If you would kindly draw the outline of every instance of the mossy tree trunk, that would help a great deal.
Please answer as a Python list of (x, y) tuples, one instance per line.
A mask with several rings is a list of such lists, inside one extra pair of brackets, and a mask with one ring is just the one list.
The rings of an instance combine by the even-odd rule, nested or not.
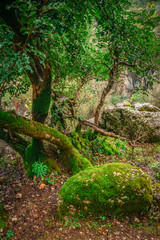
[[(30, 67), (32, 71), (28, 70), (25, 70), (29, 78), (32, 85), (33, 92), (32, 107), (32, 119), (41, 123), (44, 124), (47, 116), (50, 104), (51, 96), (51, 68), (47, 59), (48, 58), (43, 59), (39, 54), (43, 45), (35, 35), (34, 29), (35, 25), (34, 21), (30, 29), (29, 18), (32, 16), (28, 15), (27, 23), (23, 23), (27, 20), (21, 13), (20, 3), (19, 7), (14, 7), (10, 5), (14, 5), (16, 1), (6, 0), (8, 1), (4, 1), (0, 4), (1, 6), (0, 16), (6, 24), (14, 34), (13, 45), (13, 49), (15, 52), (19, 52), (21, 57), (23, 53), (28, 55), (28, 61), (27, 63)], [(32, 143), (27, 148), (25, 156), (25, 161), (31, 170), (32, 163), (36, 161), (41, 161), (41, 157), (45, 155), (42, 154), (43, 148), (43, 141), (39, 139), (38, 140), (33, 137)], [(40, 19), (40, 14), (39, 10), (43, 8), (43, 4), (38, 4), (37, 8), (34, 7), (34, 15), (37, 15), (38, 19)], [(24, 26), (28, 26), (27, 30), (23, 31)], [(22, 64), (26, 65), (26, 64), (22, 57)]]
[[(33, 55), (30, 57), (32, 57), (34, 61), (34, 65), (31, 65), (33, 72), (27, 71), (27, 73), (32, 84), (32, 118), (33, 120), (41, 123), (44, 124), (47, 116), (50, 105), (51, 99), (51, 81), (52, 79), (51, 74), (51, 70), (50, 65), (46, 61), (44, 67), (40, 62), (39, 58)], [(34, 162), (38, 161), (43, 162), (47, 157), (44, 152), (45, 152), (43, 146), (43, 140), (39, 139), (37, 139), (33, 137), (32, 142), (26, 149), (25, 160), (28, 170), (28, 175), (32, 175), (32, 166)]]
[[(53, 128), (48, 127), (40, 123), (20, 117), (14, 111), (8, 112), (4, 112), (0, 111), (0, 123), (3, 129), (7, 129), (14, 132), (32, 137), (35, 139), (40, 140), (42, 139), (47, 141), (57, 146), (63, 153), (63, 157), (64, 165), (74, 174), (80, 171), (92, 166), (92, 165), (89, 160), (85, 158), (79, 153), (77, 149), (75, 149), (68, 137), (65, 136), (65, 135)], [(30, 145), (26, 148), (29, 149)]]

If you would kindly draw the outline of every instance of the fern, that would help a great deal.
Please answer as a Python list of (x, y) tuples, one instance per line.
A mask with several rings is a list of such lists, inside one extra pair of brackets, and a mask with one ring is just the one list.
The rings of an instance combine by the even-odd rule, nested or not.
[(38, 178), (40, 175), (41, 178), (45, 176), (46, 176), (48, 168), (45, 164), (37, 162), (35, 162), (32, 166), (32, 171)]

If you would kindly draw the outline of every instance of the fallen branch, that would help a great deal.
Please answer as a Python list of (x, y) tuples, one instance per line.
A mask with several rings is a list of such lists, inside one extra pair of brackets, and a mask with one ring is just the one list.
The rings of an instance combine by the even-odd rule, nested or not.
[(99, 127), (99, 126), (94, 123), (87, 121), (83, 120), (85, 121), (83, 121), (78, 118), (76, 119), (79, 121), (79, 125), (84, 125), (89, 127), (95, 130), (100, 134), (107, 137), (112, 137), (117, 139), (120, 138), (122, 140), (124, 140), (128, 142), (128, 143), (131, 147), (135, 147), (137, 142), (142, 138), (140, 137), (138, 138), (133, 141), (133, 142), (126, 138), (119, 135), (117, 135), (112, 132), (107, 132), (103, 129)]

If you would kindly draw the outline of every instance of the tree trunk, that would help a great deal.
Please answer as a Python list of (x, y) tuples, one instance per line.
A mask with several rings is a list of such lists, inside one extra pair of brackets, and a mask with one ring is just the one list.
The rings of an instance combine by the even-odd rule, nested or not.
[(92, 165), (88, 159), (84, 158), (72, 144), (68, 138), (63, 134), (57, 131), (56, 129), (48, 127), (37, 122), (23, 118), (17, 115), (14, 111), (8, 112), (4, 112), (0, 111), (0, 123), (3, 129), (8, 129), (17, 133), (26, 135), (34, 138), (35, 139), (39, 140), (43, 139), (51, 143), (56, 145), (58, 148), (62, 150), (64, 159), (64, 163), (68, 170), (72, 171), (73, 175), (80, 171), (85, 169), (88, 167), (92, 167)]
[(0, 139), (4, 141), (13, 149), (21, 155), (24, 160), (25, 156), (25, 151), (27, 147), (30, 143), (31, 142), (29, 142), (25, 139), (23, 138), (19, 135), (14, 132), (6, 131), (3, 130), (5, 129), (0, 129)]
[(96, 109), (95, 117), (94, 121), (96, 125), (97, 124), (98, 126), (98, 121), (101, 109), (103, 107), (106, 96), (110, 91), (111, 90), (113, 86), (115, 81), (115, 77), (116, 71), (117, 70), (116, 67), (112, 67), (114, 68), (110, 71), (110, 74), (107, 86), (104, 89), (102, 93), (100, 101)]
[[(39, 62), (39, 59), (34, 56), (33, 57), (33, 58), (35, 62), (35, 67), (33, 75), (32, 73), (28, 71), (27, 73), (29, 77), (32, 84), (32, 118), (33, 120), (41, 123), (44, 124), (47, 116), (50, 105), (51, 99), (51, 70), (49, 65), (46, 61), (45, 65), (45, 69)], [(25, 158), (25, 162), (27, 165), (28, 170), (27, 173), (28, 175), (32, 175), (32, 165), (37, 161), (43, 162), (45, 161), (47, 157), (44, 150), (43, 145), (43, 140), (39, 139), (37, 139), (33, 137), (32, 142), (27, 148), (26, 151)]]

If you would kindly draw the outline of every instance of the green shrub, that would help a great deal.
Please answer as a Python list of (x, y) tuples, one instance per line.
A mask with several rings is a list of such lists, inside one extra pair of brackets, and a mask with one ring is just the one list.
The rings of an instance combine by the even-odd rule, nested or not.
[(146, 102), (146, 95), (145, 95), (142, 93), (141, 93), (137, 92), (139, 93), (134, 93), (131, 97), (131, 99), (130, 97), (131, 102), (136, 103), (137, 102), (142, 103)]
[(127, 96), (123, 95), (121, 95), (113, 94), (110, 100), (111, 104), (114, 105), (118, 103), (122, 102), (127, 99)]

